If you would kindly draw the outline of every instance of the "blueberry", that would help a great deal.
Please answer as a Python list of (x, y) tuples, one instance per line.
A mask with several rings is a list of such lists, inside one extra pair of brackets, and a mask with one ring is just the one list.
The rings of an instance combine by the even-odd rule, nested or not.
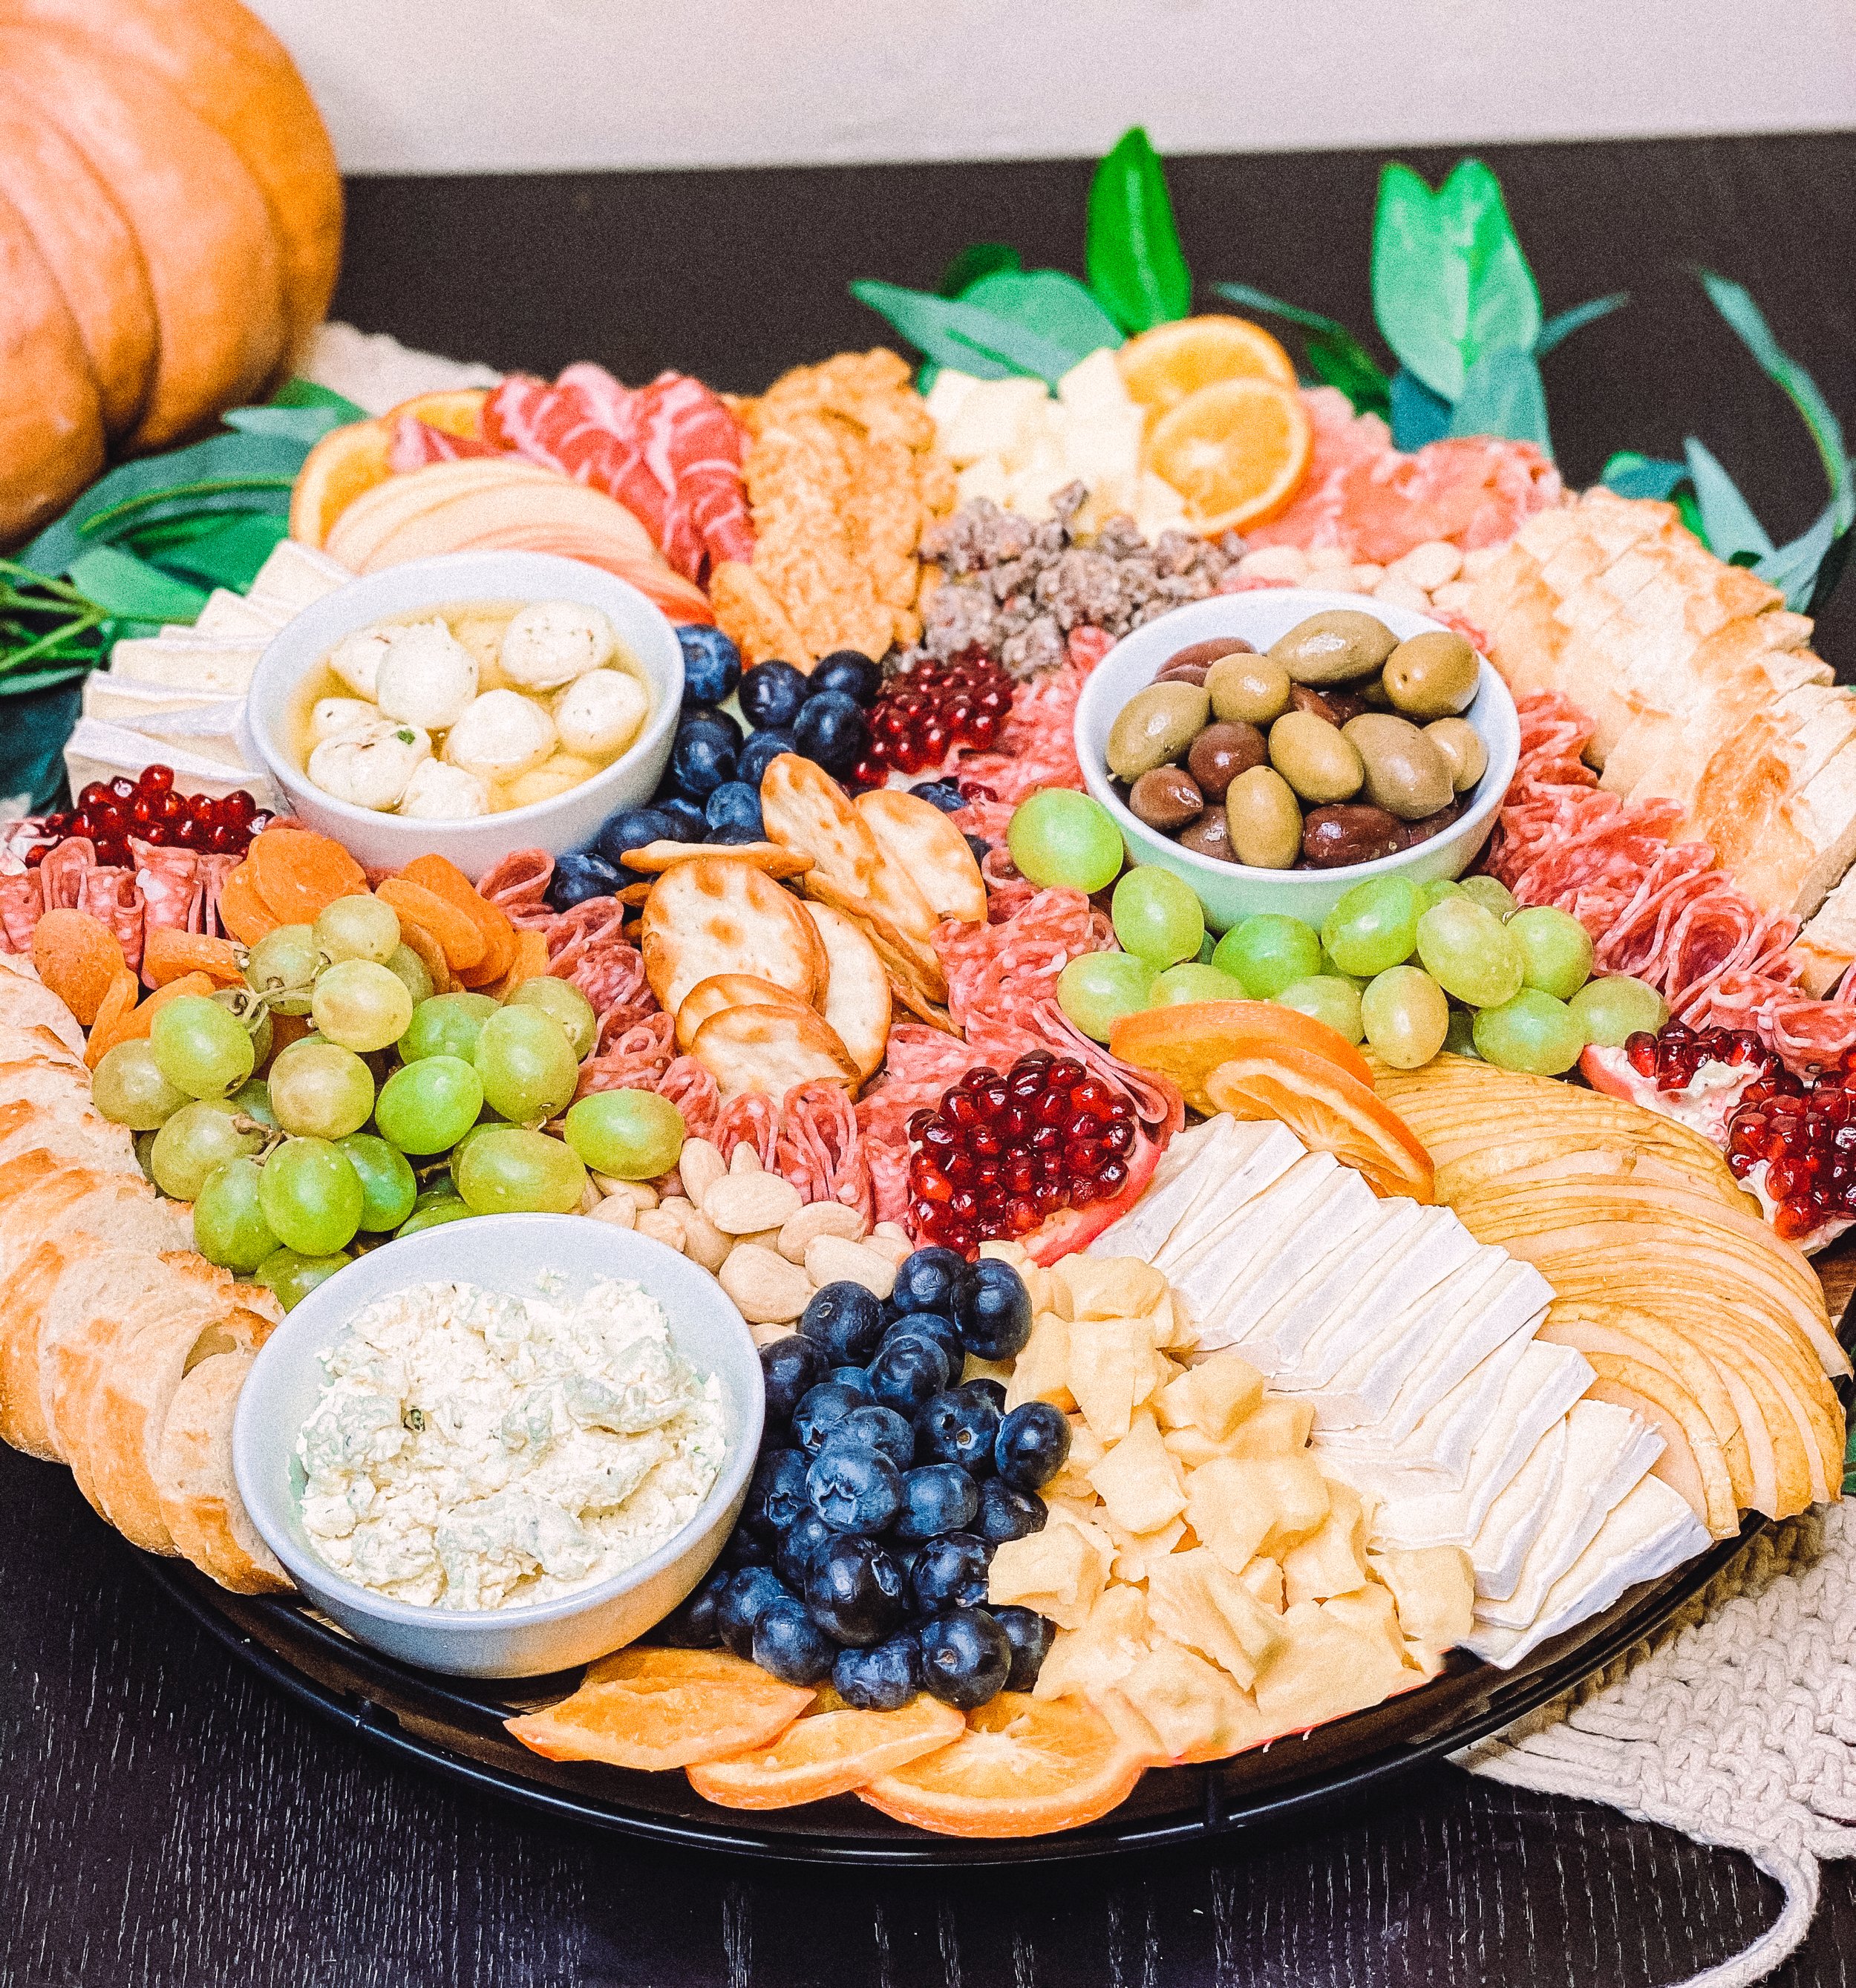
[(1005, 1411), (1007, 1396), (1006, 1387), (999, 1381), (989, 1376), (980, 1376), (962, 1383), (962, 1391), (986, 1401), (1002, 1416)]
[(956, 1465), (935, 1464), (914, 1469), (901, 1477), (900, 1510), (894, 1520), (897, 1537), (904, 1540), (925, 1540), (945, 1533), (967, 1530), (979, 1509), (980, 1492), (974, 1480)]
[(869, 1445), (847, 1442), (827, 1442), (813, 1461), (807, 1474), (807, 1487), (813, 1508), (831, 1526), (842, 1533), (873, 1535), (882, 1531), (894, 1520), (903, 1501), (903, 1476), (889, 1456)]
[(718, 1558), (718, 1564), (732, 1570), (751, 1567), (766, 1567), (773, 1557), (768, 1545), (746, 1528), (738, 1526), (724, 1543)]
[(799, 1332), (820, 1344), (834, 1364), (863, 1364), (875, 1351), (882, 1336), (883, 1324), (881, 1302), (864, 1286), (846, 1280), (826, 1284), (816, 1292), (800, 1317)]
[(920, 1626), (916, 1634), (922, 1655), (925, 1688), (934, 1696), (962, 1711), (971, 1710), (989, 1702), (1003, 1688), (1011, 1670), (1013, 1649), (1005, 1633), (986, 1610), (957, 1606), (944, 1610)]
[(888, 1456), (901, 1470), (910, 1468), (914, 1459), (917, 1432), (905, 1417), (887, 1406), (869, 1405), (853, 1409), (837, 1426), (827, 1442), (849, 1441), (874, 1448)]
[(755, 731), (739, 749), (736, 756), (736, 779), (758, 789), (769, 766), (776, 757), (796, 751), (796, 740), (791, 730), (777, 728)]
[(862, 708), (850, 697), (841, 691), (826, 691), (807, 699), (793, 725), (800, 752), (835, 776), (847, 773), (861, 759), (869, 744), (869, 726)]
[(712, 791), (705, 803), (704, 813), (706, 825), (712, 830), (729, 827), (749, 828), (758, 840), (764, 833), (760, 800), (757, 787), (739, 778), (725, 783)]
[(749, 724), (757, 729), (790, 727), (806, 700), (808, 680), (805, 674), (788, 662), (769, 659), (745, 670), (739, 685), (738, 703)]
[(790, 1418), (803, 1395), (826, 1378), (827, 1363), (822, 1348), (813, 1341), (795, 1333), (786, 1335), (761, 1349), (759, 1357), (763, 1374), (766, 1419), (769, 1424), (784, 1424)]
[(948, 1357), (940, 1344), (924, 1335), (898, 1333), (889, 1335), (867, 1368), (873, 1399), (880, 1405), (892, 1408), (912, 1422), (931, 1398), (945, 1388), (950, 1378)]
[(701, 839), (708, 845), (727, 846), (759, 843), (765, 839), (762, 833), (753, 827), (738, 823), (727, 823), (721, 827), (707, 830)]
[(652, 805), (671, 819), (674, 831), (674, 839), (685, 843), (699, 843), (703, 840), (706, 825), (701, 809), (691, 801), (674, 796), (654, 801)]
[(624, 883), (614, 865), (594, 850), (571, 851), (556, 857), (547, 891), (548, 903), (556, 911), (566, 911), (591, 898), (615, 894)]
[(996, 1361), (1016, 1357), (1029, 1339), (1033, 1319), (1033, 1305), (1024, 1282), (1011, 1265), (990, 1259), (963, 1266), (952, 1310), (968, 1351), (983, 1359)]
[(1030, 1692), (1055, 1638), (1055, 1625), (1032, 1610), (1018, 1606), (1002, 1606), (988, 1611), (1003, 1632), (1012, 1652), (1012, 1665), (1004, 1689), (1016, 1692)]
[(679, 716), (677, 729), (678, 737), (701, 733), (713, 736), (719, 744), (732, 752), (738, 748), (744, 735), (742, 726), (731, 714), (708, 705), (686, 705)]
[(882, 1641), (901, 1626), (908, 1609), (903, 1574), (891, 1554), (871, 1537), (840, 1537), (817, 1550), (810, 1564), (805, 1590), (806, 1604), (820, 1627), (840, 1644), (867, 1647)]
[(867, 1369), (864, 1366), (847, 1364), (832, 1368), (827, 1376), (828, 1379), (850, 1390), (857, 1405), (869, 1405), (873, 1401)]
[(712, 730), (685, 728), (680, 730), (673, 748), (671, 764), (671, 778), (680, 793), (694, 801), (701, 801), (718, 786), (734, 778), (735, 751)]
[(898, 1313), (934, 1312), (952, 1316), (955, 1290), (967, 1266), (964, 1257), (948, 1249), (932, 1246), (916, 1250), (900, 1266), (891, 1300)]
[(938, 1394), (926, 1404), (917, 1421), (923, 1461), (957, 1464), (975, 1478), (989, 1474), (992, 1466), (992, 1448), (1000, 1422), (999, 1411), (990, 1401), (962, 1388)]
[(617, 812), (603, 823), (596, 839), (598, 854), (610, 865), (622, 866), (626, 854), (658, 840), (681, 840), (675, 820), (663, 810), (654, 806), (629, 807)]
[(884, 678), (881, 665), (857, 650), (836, 651), (823, 658), (815, 666), (808, 680), (809, 697), (828, 691), (843, 693), (864, 708), (874, 703)]
[(941, 1346), (947, 1356), (951, 1374), (958, 1374), (964, 1364), (965, 1350), (958, 1328), (951, 1317), (944, 1314), (932, 1312), (903, 1314), (886, 1329), (881, 1344), (887, 1344), (891, 1338), (907, 1335), (931, 1338)]
[(969, 833), (963, 837), (976, 864), (982, 864), (992, 849), (993, 844), (981, 836)]
[(830, 1673), (838, 1652), (803, 1603), (795, 1598), (780, 1598), (764, 1608), (754, 1625), (751, 1641), (752, 1658), (759, 1667), (781, 1682), (796, 1685), (818, 1684)]
[(1036, 1401), (1022, 1404), (1006, 1416), (999, 1426), (993, 1459), (999, 1474), (1006, 1483), (1023, 1490), (1036, 1490), (1060, 1472), (1070, 1450), (1072, 1432), (1069, 1420), (1059, 1409), (1047, 1402)]
[(984, 1607), (987, 1599), (989, 1548), (985, 1540), (972, 1534), (955, 1532), (928, 1542), (917, 1556), (909, 1576), (909, 1595), (913, 1608), (920, 1614), (930, 1615), (948, 1606)]
[(973, 1529), (994, 1546), (1042, 1530), (1047, 1520), (1047, 1508), (1036, 1493), (1019, 1489), (994, 1476), (982, 1480), (979, 1488), (978, 1509)]
[(719, 704), (736, 688), (741, 681), (742, 668), (740, 654), (734, 642), (717, 627), (685, 624), (678, 628), (677, 635), (683, 654), (685, 700), (708, 705)]
[(910, 790), (914, 796), (948, 813), (958, 811), (968, 804), (952, 779), (943, 779), (922, 783)]
[(769, 1567), (754, 1565), (733, 1573), (719, 1594), (715, 1621), (722, 1643), (733, 1653), (745, 1658), (751, 1656), (754, 1627), (763, 1611), (777, 1600), (795, 1598), (789, 1588)]
[(720, 1597), (733, 1574), (729, 1570), (718, 1568), (711, 1571), (685, 1600), (656, 1627), (657, 1638), (675, 1648), (712, 1648), (719, 1645), (721, 1635), (717, 1618)]
[(803, 1395), (791, 1415), (793, 1434), (798, 1445), (808, 1454), (816, 1456), (833, 1428), (852, 1408), (862, 1405), (860, 1396), (840, 1382), (828, 1380), (814, 1385)]
[(776, 1449), (763, 1451), (757, 1462), (739, 1523), (765, 1543), (772, 1544), (808, 1508), (806, 1476), (809, 1459), (804, 1453), (796, 1449)]
[(867, 1648), (850, 1648), (841, 1652), (833, 1668), (833, 1688), (848, 1706), (856, 1709), (886, 1711), (901, 1709), (922, 1689), (921, 1654), (914, 1636), (904, 1632)]
[(815, 1512), (808, 1509), (789, 1529), (777, 1547), (774, 1563), (781, 1577), (796, 1591), (803, 1593), (811, 1559), (827, 1541), (841, 1537)]

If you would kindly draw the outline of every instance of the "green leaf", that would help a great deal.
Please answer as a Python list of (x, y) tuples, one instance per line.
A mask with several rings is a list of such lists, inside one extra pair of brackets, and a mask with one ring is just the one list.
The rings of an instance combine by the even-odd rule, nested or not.
[(1183, 317), (1191, 309), (1192, 279), (1180, 245), (1164, 169), (1144, 129), (1138, 125), (1127, 131), (1095, 170), (1088, 194), (1085, 266), (1090, 286), (1116, 322), (1131, 335)]
[(324, 405), (304, 407), (249, 407), (229, 410), (223, 417), (225, 425), (239, 433), (278, 436), (312, 445), (336, 428), (348, 424), (347, 418), (334, 407)]
[(1783, 591), (1788, 610), (1816, 614), (1821, 610), (1841, 573), (1851, 535), (1838, 531), (1834, 504), (1829, 505), (1804, 533), (1782, 547), (1768, 552), (1753, 569), (1756, 575)]
[(1647, 458), (1635, 451), (1618, 451), (1608, 459), (1599, 478), (1605, 488), (1623, 497), (1669, 500), (1679, 486), (1688, 480), (1689, 472), (1687, 463)]
[(1117, 347), (1124, 342), (1124, 335), (1088, 289), (1071, 276), (1053, 269), (1026, 272), (998, 272), (980, 277), (964, 294), (961, 300), (1012, 320), (1081, 358), (1104, 347)]
[(1022, 256), (1016, 248), (1003, 243), (985, 242), (969, 245), (956, 253), (944, 269), (937, 287), (939, 296), (954, 299), (965, 295), (970, 286), (983, 277), (1004, 271), (1015, 271), (1023, 269)]
[(1259, 314), (1275, 316), (1303, 330), (1308, 367), (1320, 379), (1344, 392), (1358, 412), (1390, 414), (1391, 384), (1388, 376), (1358, 339), (1337, 321), (1306, 308), (1287, 303), (1245, 283), (1224, 282), (1212, 286), (1216, 295)]
[(1026, 376), (1040, 377), (1053, 387), (1081, 355), (1053, 342), (1007, 318), (973, 305), (880, 282), (865, 280), (850, 284), (850, 294), (884, 318), (899, 333), (935, 363), (985, 378)]
[(1628, 301), (1628, 292), (1619, 292), (1595, 299), (1561, 313), (1547, 320), (1533, 341), (1533, 350), (1537, 360), (1543, 358), (1572, 333), (1623, 307)]
[(1514, 346), (1496, 346), (1483, 351), (1468, 371), (1462, 394), (1455, 401), (1448, 433), (1453, 437), (1493, 435), (1533, 443), (1550, 458), (1552, 453), (1543, 387), (1537, 362), (1530, 350)]
[(351, 400), (326, 387), (298, 376), (289, 380), (272, 398), (270, 405), (279, 408), (329, 407), (337, 412), (339, 425), (368, 418), (367, 411)]
[(157, 623), (191, 623), (206, 603), (204, 591), (172, 576), (114, 546), (98, 546), (83, 553), (68, 568), (70, 581), (89, 598), (113, 616)]
[(1390, 417), (1394, 445), (1401, 451), (1412, 451), (1450, 433), (1452, 404), (1432, 392), (1408, 368), (1401, 367), (1391, 381), (1389, 400)]
[(1844, 1462), (1844, 1474), (1842, 1488), (1846, 1496), (1856, 1489), (1856, 1422), (1852, 1422), (1849, 1428)]
[(289, 534), (287, 516), (248, 512), (233, 516), (231, 520), (168, 550), (159, 561), (164, 567), (194, 576), (212, 583), (245, 592), (275, 546)]
[(1685, 444), (1689, 471), (1705, 528), (1705, 542), (1718, 557), (1734, 563), (1743, 554), (1752, 556), (1749, 563), (1772, 557), (1775, 549), (1770, 538), (1725, 468), (1702, 443), (1691, 436)]

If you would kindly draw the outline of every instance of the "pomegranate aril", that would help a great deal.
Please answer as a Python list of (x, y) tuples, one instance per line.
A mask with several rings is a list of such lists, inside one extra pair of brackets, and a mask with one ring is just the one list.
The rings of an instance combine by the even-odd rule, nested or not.
[(109, 803), (113, 797), (108, 786), (102, 782), (91, 782), (83, 789), (78, 797), (79, 809), (89, 813)]
[(126, 801), (132, 798), (137, 791), (135, 783), (124, 776), (117, 776), (108, 783), (110, 794), (118, 802)]
[(174, 776), (172, 768), (157, 762), (144, 768), (138, 777), (137, 787), (144, 792), (156, 794), (165, 793), (172, 788)]

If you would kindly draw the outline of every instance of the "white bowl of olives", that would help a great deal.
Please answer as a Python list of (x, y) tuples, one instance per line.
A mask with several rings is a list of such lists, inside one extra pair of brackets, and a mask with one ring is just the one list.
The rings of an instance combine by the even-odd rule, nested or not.
[(1215, 931), (1259, 911), (1281, 912), (1318, 926), (1340, 897), (1364, 878), (1395, 873), (1418, 884), (1456, 877), (1468, 868), (1490, 833), (1518, 758), (1519, 722), (1507, 687), (1461, 635), (1426, 616), (1351, 594), (1302, 589), (1269, 589), (1210, 597), (1148, 622), (1114, 647), (1090, 677), (1076, 712), (1075, 745), (1089, 790), (1117, 822), (1132, 860), (1166, 867), (1193, 885)]

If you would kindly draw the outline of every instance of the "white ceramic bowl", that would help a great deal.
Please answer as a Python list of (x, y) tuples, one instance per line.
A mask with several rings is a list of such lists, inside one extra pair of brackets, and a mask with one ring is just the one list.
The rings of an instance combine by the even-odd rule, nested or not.
[[(681, 651), (671, 622), (635, 587), (597, 567), (551, 554), (503, 552), (452, 553), (399, 565), (346, 583), (296, 616), (266, 646), (247, 692), (245, 721), (248, 755), (255, 751), (289, 806), (307, 824), (341, 841), (367, 867), (395, 868), (435, 850), (475, 880), (513, 849), (540, 847), (556, 854), (587, 843), (614, 810), (650, 800), (671, 752), (684, 685)], [(500, 813), (455, 822), (404, 818), (342, 803), (313, 785), (289, 752), (289, 715), (300, 684), (343, 637), (383, 618), (476, 600), (568, 600), (603, 610), (647, 680), (652, 705), (641, 736), (629, 750), (578, 786), (549, 800)]]
[(1105, 767), (1108, 733), (1124, 703), (1150, 681), (1168, 656), (1188, 645), (1219, 636), (1241, 637), (1263, 652), (1301, 621), (1317, 613), (1343, 608), (1373, 614), (1402, 640), (1444, 625), (1419, 614), (1354, 594), (1304, 589), (1271, 588), (1215, 597), (1181, 607), (1141, 627), (1111, 649), (1090, 677), (1079, 702), (1073, 729), (1077, 753), (1089, 792), (1107, 810), (1120, 829), (1131, 861), (1166, 867), (1192, 884), (1202, 902), (1209, 926), (1220, 933), (1249, 915), (1266, 911), (1293, 916), (1317, 927), (1347, 890), (1367, 878), (1395, 874), (1418, 884), (1456, 877), (1466, 870), (1489, 834), (1518, 759), (1519, 725), (1511, 695), (1488, 661), (1482, 661), (1477, 699), (1466, 716), (1484, 742), (1489, 763), (1470, 806), (1455, 823), (1427, 842), (1375, 861), (1322, 871), (1259, 869), (1203, 857), (1140, 821), (1118, 797)]
[[(445, 1224), (367, 1253), (315, 1289), (293, 1309), (262, 1349), (239, 1397), (233, 1435), (234, 1471), (241, 1496), (262, 1535), (308, 1599), (361, 1641), (404, 1662), (436, 1671), (482, 1678), (535, 1675), (578, 1665), (633, 1641), (678, 1605), (709, 1570), (739, 1515), (754, 1468), (764, 1417), (764, 1392), (759, 1357), (744, 1320), (711, 1276), (677, 1253), (651, 1239), (585, 1217), (533, 1214), (482, 1217)], [(325, 1378), (318, 1359), (362, 1307), (412, 1284), (451, 1278), (519, 1297), (535, 1295), (539, 1273), (563, 1271), (570, 1297), (603, 1277), (633, 1278), (664, 1307), (675, 1347), (703, 1376), (718, 1375), (728, 1453), (715, 1486), (691, 1523), (658, 1552), (614, 1577), (547, 1602), (475, 1611), (450, 1611), (392, 1601), (339, 1574), (315, 1553), (299, 1516), (304, 1478), (294, 1447)]]

